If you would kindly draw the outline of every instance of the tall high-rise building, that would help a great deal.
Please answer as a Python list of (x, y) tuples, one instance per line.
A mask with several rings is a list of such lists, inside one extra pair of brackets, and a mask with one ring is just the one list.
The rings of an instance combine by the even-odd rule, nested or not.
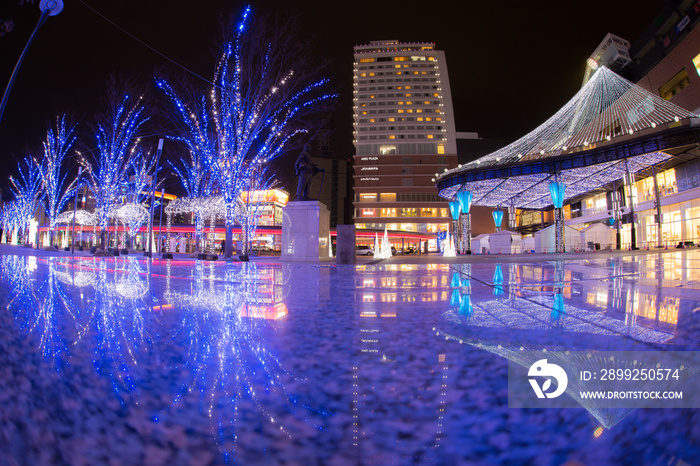
[(357, 228), (384, 229), (423, 233), (435, 233), (448, 230), (451, 218), (446, 201), (438, 197), (433, 178), (446, 169), (457, 166), (456, 133), (450, 88), (444, 51), (435, 50), (435, 43), (403, 43), (392, 41), (374, 41), (354, 48), (354, 192), (354, 220)]

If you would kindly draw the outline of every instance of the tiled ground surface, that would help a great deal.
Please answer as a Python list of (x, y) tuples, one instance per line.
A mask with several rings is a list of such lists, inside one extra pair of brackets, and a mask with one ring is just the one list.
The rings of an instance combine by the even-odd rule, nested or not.
[(249, 263), (207, 263), (183, 260), (147, 262), (141, 258), (102, 259), (15, 255), (5, 247), (0, 262), (0, 464), (274, 464), (594, 464), (697, 464), (700, 453), (700, 417), (695, 409), (637, 409), (607, 417), (585, 409), (509, 409), (507, 395), (508, 362), (520, 348), (558, 350), (699, 350), (700, 343), (700, 250), (624, 256), (602, 255), (557, 263), (538, 258), (490, 258), (444, 261), (434, 255), (409, 262), (406, 258), (351, 266), (289, 264), (260, 260)]

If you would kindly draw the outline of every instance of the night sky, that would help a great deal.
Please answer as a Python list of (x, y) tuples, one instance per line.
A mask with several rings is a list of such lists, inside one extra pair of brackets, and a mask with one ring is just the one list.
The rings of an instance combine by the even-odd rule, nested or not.
[[(541, 1), (465, 2), (454, 8), (454, 2), (423, 2), (412, 1), (335, 3), (326, 1), (283, 2), (267, 0), (252, 3), (254, 13), (281, 9), (296, 13), (313, 39), (315, 53), (332, 60), (335, 84), (342, 94), (342, 104), (336, 112), (336, 151), (339, 158), (352, 156), (352, 47), (372, 40), (431, 41), (446, 55), (458, 131), (478, 132), (481, 137), (512, 142), (551, 116), (580, 88), (586, 59), (609, 31), (634, 42), (664, 7), (663, 0), (588, 0), (584, 2)], [(48, 123), (59, 113), (68, 112), (82, 125), (82, 139), (89, 147), (93, 141), (87, 125), (99, 110), (109, 74), (133, 75), (147, 82), (158, 69), (162, 75), (179, 69), (90, 10), (80, 0), (66, 0), (62, 14), (49, 18), (36, 37), (23, 64), (0, 125), (0, 176), (4, 181), (16, 165), (14, 157), (23, 155), (26, 148), (38, 150)], [(244, 2), (213, 0), (172, 0), (165, 2), (150, 0), (84, 0), (87, 4), (164, 55), (202, 77), (211, 78), (221, 37), (221, 19), (242, 11)], [(0, 19), (13, 18), (16, 27), (0, 41), (0, 81), (3, 90), (40, 14), (38, 4), (17, 6), (18, 0), (1, 0)]]

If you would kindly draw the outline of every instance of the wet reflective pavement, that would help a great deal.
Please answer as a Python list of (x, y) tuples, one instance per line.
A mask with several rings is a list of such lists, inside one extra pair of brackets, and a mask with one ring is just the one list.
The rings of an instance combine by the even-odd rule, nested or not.
[(0, 463), (5, 464), (318, 464), (665, 464), (696, 464), (700, 455), (700, 417), (696, 409), (637, 409), (610, 417), (587, 409), (508, 409), (508, 362), (523, 350), (700, 350), (700, 249), (657, 254), (551, 262), (400, 264), (389, 261), (352, 267), (327, 264), (235, 263), (147, 260), (132, 257), (109, 259), (1, 255), (0, 326)]

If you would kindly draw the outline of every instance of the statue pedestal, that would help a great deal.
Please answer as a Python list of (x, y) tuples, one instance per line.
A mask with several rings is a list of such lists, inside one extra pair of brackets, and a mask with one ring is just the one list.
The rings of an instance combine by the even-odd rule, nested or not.
[(282, 243), (281, 260), (287, 262), (317, 262), (323, 260), (329, 260), (329, 249), (330, 213), (323, 204), (315, 200), (310, 201), (297, 201), (289, 202), (283, 210)]

